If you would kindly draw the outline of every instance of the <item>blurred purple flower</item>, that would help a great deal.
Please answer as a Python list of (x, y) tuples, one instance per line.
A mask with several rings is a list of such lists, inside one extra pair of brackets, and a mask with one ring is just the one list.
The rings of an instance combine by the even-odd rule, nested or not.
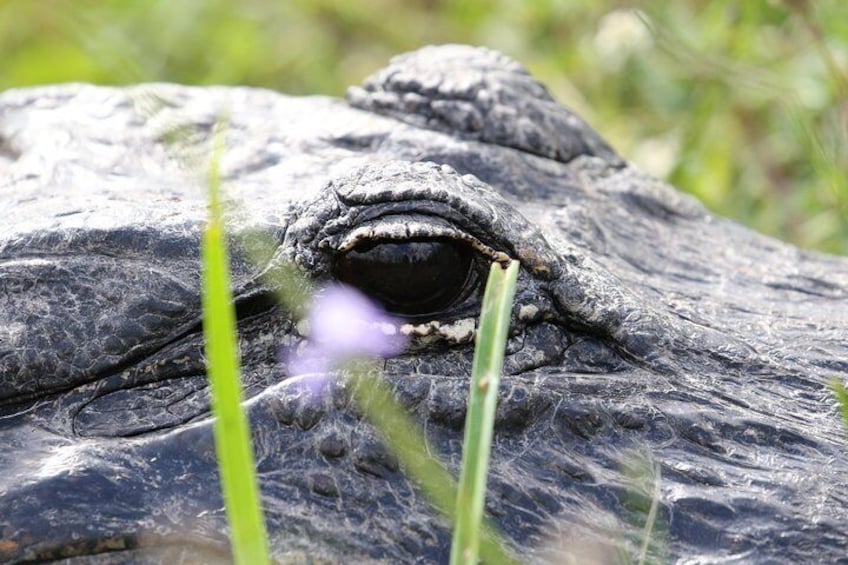
[(401, 353), (406, 345), (406, 338), (399, 331), (400, 324), (357, 290), (340, 284), (334, 284), (326, 287), (314, 297), (308, 320), (308, 342), (295, 350), (281, 351), (281, 357), (288, 367), (289, 375), (314, 392), (323, 390), (327, 373), (350, 359), (361, 357), (387, 357)]
[(313, 342), (321, 348), (322, 352), (337, 358), (346, 358), (358, 356), (375, 356), (384, 357), (397, 354), (403, 351), (405, 340), (397, 333), (398, 323), (359, 291), (347, 286), (336, 284), (328, 287), (316, 298), (309, 316), (310, 332)]

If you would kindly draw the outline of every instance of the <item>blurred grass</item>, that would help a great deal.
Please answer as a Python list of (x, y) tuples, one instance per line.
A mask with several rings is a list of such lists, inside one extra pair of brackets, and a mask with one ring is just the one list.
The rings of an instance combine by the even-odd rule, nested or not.
[(848, 254), (848, 20), (842, 0), (669, 0), (641, 1), (589, 0), (524, 2), (517, 0), (408, 1), (266, 0), (182, 0), (178, 3), (161, 0), (44, 0), (0, 0), (0, 88), (68, 81), (120, 84), (143, 81), (169, 81), (196, 84), (241, 84), (263, 86), (295, 94), (342, 94), (346, 86), (358, 83), (395, 54), (429, 43), (458, 42), (489, 45), (525, 63), (556, 97), (586, 117), (623, 154), (651, 172), (692, 193), (717, 212), (804, 247)]

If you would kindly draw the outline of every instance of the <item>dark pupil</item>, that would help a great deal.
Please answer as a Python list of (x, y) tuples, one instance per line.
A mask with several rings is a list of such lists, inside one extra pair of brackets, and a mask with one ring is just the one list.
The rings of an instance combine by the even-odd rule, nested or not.
[(356, 288), (380, 302), (386, 310), (393, 313), (414, 316), (436, 313), (448, 307), (462, 295), (467, 285), (472, 265), (471, 251), (464, 245), (447, 240), (434, 239), (401, 242), (379, 241), (358, 246), (344, 254), (336, 263), (334, 275), (340, 281)]

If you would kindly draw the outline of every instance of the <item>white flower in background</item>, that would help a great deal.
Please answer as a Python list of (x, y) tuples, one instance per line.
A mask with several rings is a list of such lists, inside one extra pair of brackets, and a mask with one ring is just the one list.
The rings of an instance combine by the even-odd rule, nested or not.
[(632, 161), (643, 171), (659, 179), (667, 179), (673, 170), (677, 163), (680, 151), (680, 142), (677, 135), (672, 133), (648, 138), (637, 143), (631, 153)]
[(653, 35), (646, 24), (647, 16), (641, 11), (629, 9), (617, 9), (603, 16), (599, 22), (598, 31), (594, 38), (594, 44), (602, 63), (610, 70), (618, 71), (630, 56), (650, 49), (653, 45)]

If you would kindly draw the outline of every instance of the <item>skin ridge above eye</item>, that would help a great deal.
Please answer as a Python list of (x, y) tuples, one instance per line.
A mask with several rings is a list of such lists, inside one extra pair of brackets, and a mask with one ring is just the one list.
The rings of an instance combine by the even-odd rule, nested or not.
[(384, 161), (357, 167), (351, 172), (329, 182), (313, 200), (301, 206), (288, 229), (277, 259), (297, 262), (320, 276), (327, 272), (327, 265), (318, 254), (319, 249), (339, 249), (347, 231), (355, 232), (359, 225), (379, 214), (380, 208), (400, 201), (425, 213), (437, 213), (468, 231), (473, 228), (469, 241), (479, 240), (481, 248), (492, 247), (492, 259), (500, 261), (516, 258), (537, 277), (552, 278), (559, 273), (558, 260), (539, 229), (531, 224), (488, 185), (469, 175), (460, 175), (449, 166), (429, 162)]

